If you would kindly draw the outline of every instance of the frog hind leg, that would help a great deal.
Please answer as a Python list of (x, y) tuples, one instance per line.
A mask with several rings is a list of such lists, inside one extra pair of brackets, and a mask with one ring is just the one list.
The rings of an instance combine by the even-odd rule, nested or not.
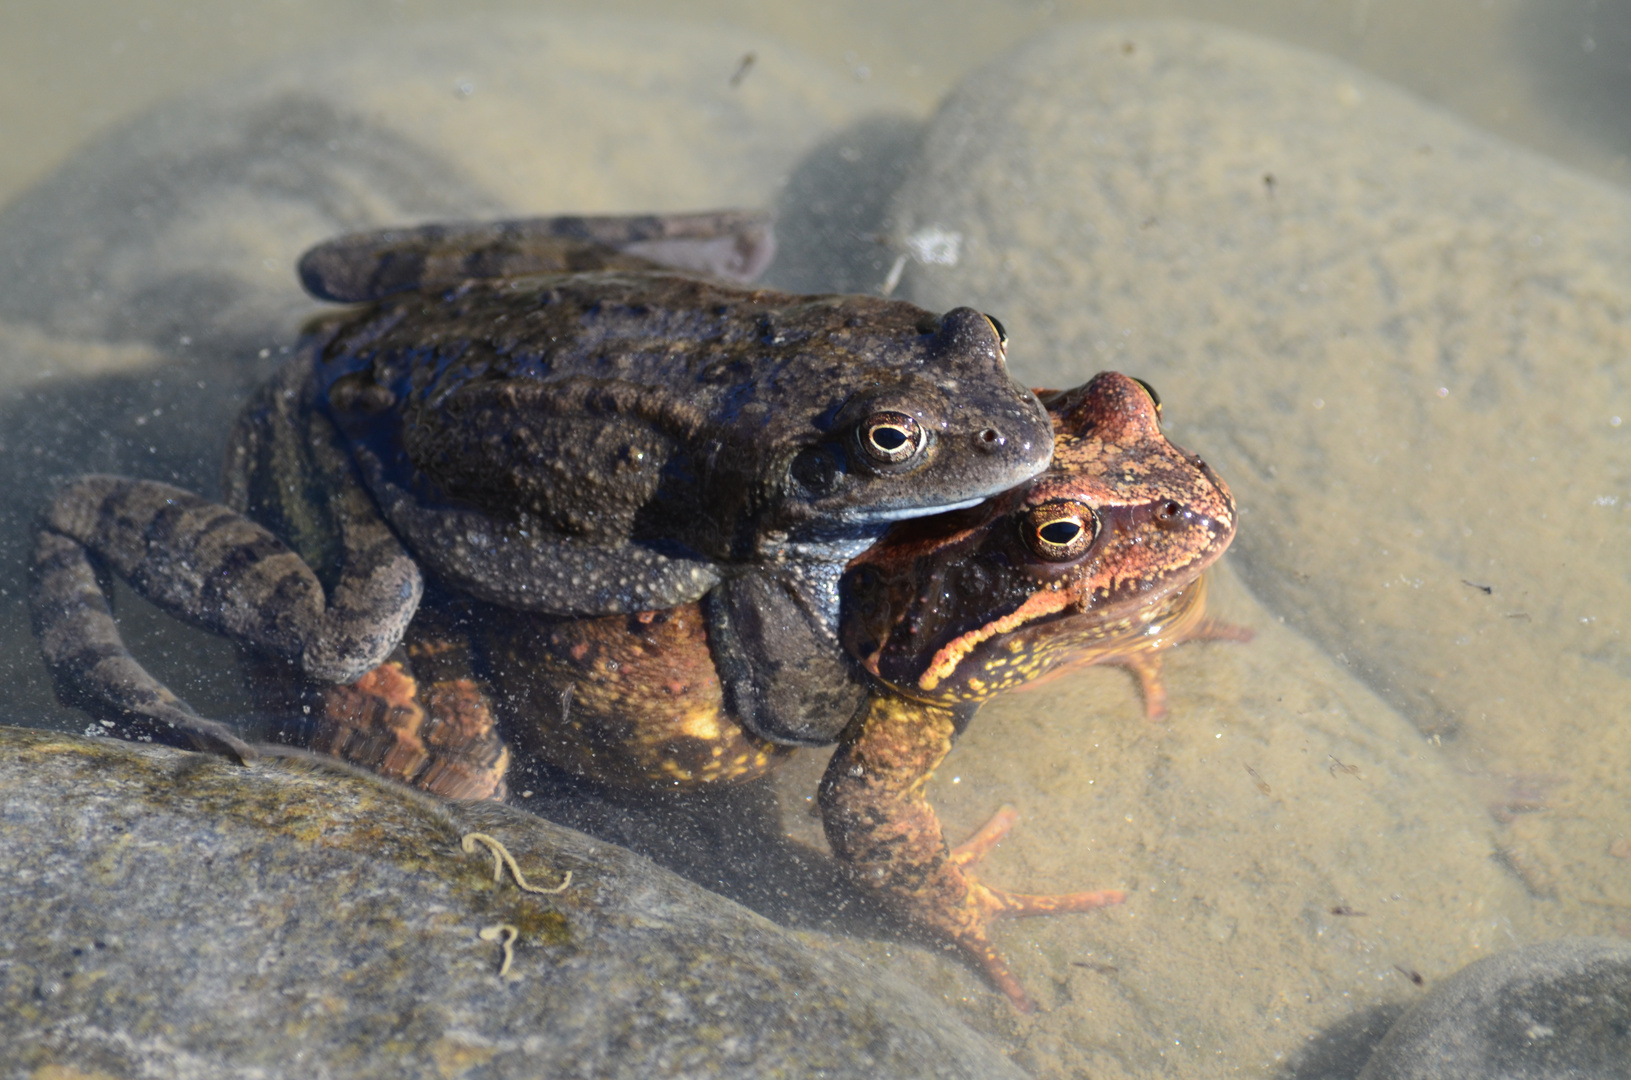
[(317, 298), (342, 302), (371, 301), (405, 291), (450, 285), (467, 279), (487, 279), (545, 273), (664, 268), (692, 271), (743, 284), (753, 281), (769, 264), (776, 250), (770, 216), (754, 211), (714, 211), (688, 214), (587, 217), (563, 216), (494, 222), (442, 224), (350, 234), (318, 245), (300, 258), (299, 273), (305, 289)]
[(265, 529), (232, 510), (170, 485), (108, 476), (86, 476), (67, 484), (46, 508), (38, 527), (32, 566), (31, 605), (35, 632), (61, 697), (109, 720), (116, 733), (194, 747), (244, 762), (254, 754), (222, 725), (203, 719), (141, 667), (122, 642), (98, 568), (108, 568), (166, 613), (253, 649), (296, 662), (312, 677), (337, 683), (355, 679), (388, 656), (417, 605), (422, 587), (418, 570), (399, 545), (379, 537), (353, 551), (331, 601), (307, 564)]
[(819, 793), (827, 839), (848, 876), (862, 887), (880, 894), (917, 926), (957, 948), (1024, 1012), (1036, 1006), (986, 932), (990, 920), (1083, 911), (1122, 902), (1126, 894), (1111, 889), (1050, 896), (1010, 893), (982, 884), (971, 870), (1017, 821), (1017, 813), (1007, 807), (955, 850), (947, 847), (939, 820), (923, 795), (928, 779), (949, 750), (960, 724), (955, 712), (893, 696), (876, 697), (865, 717), (849, 730), (824, 775)]
[(215, 754), (244, 765), (256, 754), (225, 725), (199, 716), (182, 700), (151, 675), (125, 649), (97, 571), (83, 545), (67, 536), (43, 531), (36, 538), (31, 596), (34, 629), (61, 701), (103, 718), (105, 726), (134, 741), (154, 741)]
[[(254, 396), (234, 424), (223, 479), (228, 507), (251, 521), (269, 526), (268, 532), (292, 548), (294, 572), (311, 575), (313, 567), (333, 568), (326, 597), (320, 585), (311, 593), (317, 602), (317, 618), (309, 616), (298, 655), (272, 646), (271, 653), (297, 660), (305, 675), (318, 682), (349, 683), (384, 661), (402, 639), (423, 595), (422, 570), (383, 517), (351, 461), (332, 422), (320, 410), (315, 383), (308, 378), (309, 360), (302, 354), (288, 364)], [(228, 635), (251, 646), (257, 643), (229, 630)]]
[(310, 747), (431, 793), (453, 799), (503, 801), (507, 796), (506, 776), (511, 751), (501, 738), (489, 695), (469, 668), (470, 644), (462, 633), (435, 617), (416, 621), (402, 647), (353, 684), (317, 688)]

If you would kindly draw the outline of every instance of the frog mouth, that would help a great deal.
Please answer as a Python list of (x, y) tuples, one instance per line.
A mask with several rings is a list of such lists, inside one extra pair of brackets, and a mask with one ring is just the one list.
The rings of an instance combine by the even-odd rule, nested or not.
[[(1220, 557), (1221, 551), (1210, 552), (1191, 565), (1192, 573), (1176, 576), (1156, 589), (1135, 591), (1089, 607), (1051, 591), (1035, 593), (1014, 611), (952, 641), (937, 651), (916, 679), (916, 689), (927, 694), (956, 676), (965, 663), (980, 654), (990, 641), (1018, 631), (1048, 635), (1075, 621), (1086, 620), (1088, 629), (1112, 631), (1102, 635), (1103, 640), (1125, 644), (1142, 637), (1159, 635), (1173, 619), (1180, 619), (1204, 599), (1206, 588), (1201, 573)], [(1099, 650), (1107, 655), (1116, 650), (1099, 643)], [(1091, 652), (1092, 645), (1082, 645), (1078, 651)]]
[(864, 525), (875, 524), (890, 524), (895, 522), (963, 510), (977, 506), (985, 501), (985, 497), (976, 497), (951, 503), (890, 509), (883, 509), (867, 512), (857, 512), (847, 518), (851, 523)]

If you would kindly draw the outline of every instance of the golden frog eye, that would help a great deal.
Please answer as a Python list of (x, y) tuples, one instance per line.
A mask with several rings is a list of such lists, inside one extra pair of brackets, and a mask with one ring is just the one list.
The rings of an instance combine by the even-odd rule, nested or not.
[(862, 425), (859, 434), (859, 441), (862, 451), (876, 463), (897, 464), (909, 460), (919, 452), (923, 443), (922, 431), (916, 420), (903, 412), (885, 411), (872, 415)]
[(1134, 381), (1147, 393), (1154, 407), (1155, 413), (1158, 421), (1162, 420), (1162, 403), (1159, 395), (1152, 385), (1140, 378), (1132, 377)]
[(1050, 561), (1068, 561), (1078, 557), (1091, 545), (1101, 526), (1096, 512), (1090, 507), (1078, 502), (1062, 500), (1048, 503), (1032, 509), (1025, 514), (1021, 523), (1022, 536), (1030, 550), (1040, 558)]

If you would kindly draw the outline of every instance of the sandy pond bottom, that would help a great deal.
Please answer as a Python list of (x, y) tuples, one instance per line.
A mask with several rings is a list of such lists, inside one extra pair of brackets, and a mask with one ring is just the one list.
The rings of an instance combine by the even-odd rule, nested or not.
[[(232, 395), (263, 348), (273, 360), (308, 310), (286, 270), (303, 247), (340, 230), (429, 216), (776, 203), (789, 238), (772, 283), (881, 282), (898, 254), (901, 293), (933, 309), (971, 302), (1008, 323), (1016, 374), (1038, 385), (1072, 385), (1110, 366), (1150, 379), (1166, 397), (1169, 431), (1232, 483), (1242, 507), (1240, 537), (1214, 582), (1214, 612), (1258, 631), (1253, 644), (1186, 646), (1169, 659), (1170, 718), (1148, 725), (1124, 673), (1093, 670), (987, 706), (930, 789), (954, 840), (1010, 801), (1023, 820), (982, 871), (994, 884), (1030, 891), (1126, 888), (1121, 908), (1004, 926), (997, 936), (1044, 1010), (1021, 1018), (958, 963), (887, 937), (848, 946), (929, 986), (1039, 1077), (1353, 1075), (1363, 1045), (1426, 986), (1490, 951), (1569, 933), (1631, 933), (1631, 743), (1618, 730), (1631, 699), (1628, 465), (1631, 203), (1619, 192), (1476, 133), (1363, 74), (1315, 55), (1191, 24), (1088, 24), (1062, 31), (963, 81), (934, 118), (916, 118), (800, 59), (711, 26), (629, 32), (615, 25), (542, 20), (396, 37), (270, 70), (207, 99), (167, 107), (88, 151), (0, 215), (0, 255), (29, 270), (0, 303), (6, 465), (4, 634), (12, 656), (27, 651), (16, 569), (31, 508), (52, 477), (95, 466), (209, 486)], [(806, 810), (822, 755), (808, 754), (779, 783), (788, 832), (819, 842)], [(44, 679), (31, 668), (14, 678), (9, 716), (46, 710)], [(159, 402), (119, 408), (153, 374), (172, 378)], [(735, 93), (719, 78), (752, 49), (759, 61)], [(55, 365), (51, 416), (40, 417), (40, 357)], [(474, 70), (482, 90), (465, 98), (447, 90)], [(65, 381), (116, 369), (122, 382)]]
[[(973, 830), (1002, 801), (1018, 806), (1023, 820), (982, 871), (995, 885), (1038, 892), (1111, 887), (1129, 892), (1125, 905), (1090, 914), (1004, 925), (997, 935), (1044, 1011), (1018, 1018), (967, 974), (896, 946), (891, 954), (962, 1005), (972, 1024), (1018, 1047), (1022, 1066), (1047, 1076), (1264, 1075), (1289, 1067), (1303, 1072), (1332, 1039), (1343, 1048), (1380, 1036), (1388, 1020), (1431, 982), (1477, 957), (1548, 932), (1540, 906), (1500, 859), (1498, 830), (1476, 785), (1392, 709), (1253, 600), (1228, 571), (1215, 577), (1212, 609), (1259, 632), (1252, 644), (1186, 646), (1168, 660), (1172, 713), (1164, 723), (1146, 723), (1133, 681), (1119, 670), (1097, 670), (997, 701), (981, 712), (930, 788), (953, 840)], [(790, 803), (812, 788), (812, 775), (783, 784)]]

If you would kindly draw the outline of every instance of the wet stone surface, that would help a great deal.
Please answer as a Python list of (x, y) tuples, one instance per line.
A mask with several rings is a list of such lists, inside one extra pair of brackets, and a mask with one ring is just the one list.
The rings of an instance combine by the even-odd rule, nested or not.
[[(0, 885), (0, 1041), (9, 1049), (0, 1076), (38, 1076), (53, 1066), (99, 1076), (520, 1076), (675, 1077), (856, 1076), (989, 1077), (1019, 1075), (1003, 1057), (902, 982), (833, 949), (817, 935), (795, 936), (624, 851), (505, 807), (434, 802), (382, 782), (302, 760), (268, 758), (242, 770), (203, 756), (108, 740), (0, 728), (0, 864), (10, 868)], [(522, 892), (508, 871), (494, 883), (494, 855), (483, 842), (460, 848), (469, 833), (491, 835), (510, 853), (530, 884), (554, 886), (571, 870), (571, 884), (557, 895)], [(514, 930), (510, 970), (500, 976), (507, 930)]]
[(1566, 1077), (1582, 1080), (1607, 1080), (1631, 1076), (1631, 945), (1617, 939), (1567, 938), (1512, 950), (1471, 964), (1442, 983), (1394, 1025), (1360, 1075), (1360, 1080), (1482, 1080), (1496, 1076), (1508, 1080), (1549, 1080)]

